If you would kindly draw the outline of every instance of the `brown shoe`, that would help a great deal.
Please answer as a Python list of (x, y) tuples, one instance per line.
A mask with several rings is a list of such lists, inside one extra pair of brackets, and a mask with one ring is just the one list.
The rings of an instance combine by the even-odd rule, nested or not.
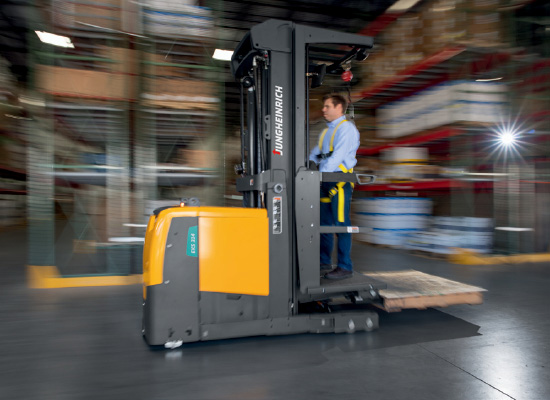
[(324, 278), (332, 280), (339, 280), (349, 278), (353, 276), (353, 271), (343, 269), (340, 267), (338, 267), (324, 275)]

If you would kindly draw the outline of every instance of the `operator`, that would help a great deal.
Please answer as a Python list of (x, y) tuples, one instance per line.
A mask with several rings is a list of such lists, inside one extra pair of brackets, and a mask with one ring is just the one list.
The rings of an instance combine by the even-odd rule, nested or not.
[[(327, 123), (327, 128), (320, 134), (318, 145), (311, 151), (309, 159), (314, 163), (311, 167), (316, 168), (321, 172), (328, 172), (351, 173), (357, 162), (356, 153), (360, 143), (358, 131), (353, 123), (345, 119), (345, 112), (347, 108), (347, 101), (343, 96), (336, 94), (328, 94), (323, 97), (323, 115)], [(350, 226), (350, 206), (354, 184), (350, 182), (322, 182), (321, 189), (320, 222), (322, 226)], [(336, 280), (350, 278), (353, 274), (353, 267), (351, 259), (351, 233), (337, 233), (338, 262), (336, 268), (332, 269), (333, 234), (321, 234), (320, 256), (321, 272), (327, 273), (323, 276), (327, 279)]]

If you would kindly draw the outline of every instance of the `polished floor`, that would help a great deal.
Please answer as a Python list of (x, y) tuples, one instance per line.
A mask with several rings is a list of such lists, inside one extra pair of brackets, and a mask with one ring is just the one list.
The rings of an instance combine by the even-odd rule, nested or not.
[(478, 306), (455, 306), (443, 309), (413, 310), (392, 314), (380, 313), (380, 328), (373, 332), (248, 338), (191, 344), (174, 351), (151, 350), (141, 339), (141, 290), (140, 286), (34, 290), (25, 286), (25, 233), (23, 228), (0, 232), (1, 273), (0, 278), (0, 399), (50, 400), (198, 399), (422, 399), (541, 400), (550, 399), (550, 263), (488, 266), (460, 266), (392, 250), (374, 248), (354, 243), (354, 266), (358, 271), (414, 269), (486, 288), (485, 303)]

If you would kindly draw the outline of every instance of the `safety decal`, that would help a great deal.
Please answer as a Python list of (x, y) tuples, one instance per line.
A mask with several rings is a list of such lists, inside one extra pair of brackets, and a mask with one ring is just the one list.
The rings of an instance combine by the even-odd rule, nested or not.
[(194, 257), (198, 257), (198, 226), (191, 226), (188, 231), (187, 246), (187, 250), (186, 252), (187, 256)]
[(281, 234), (282, 232), (282, 197), (278, 196), (274, 197), (273, 198), (273, 223), (272, 228), (273, 234)]

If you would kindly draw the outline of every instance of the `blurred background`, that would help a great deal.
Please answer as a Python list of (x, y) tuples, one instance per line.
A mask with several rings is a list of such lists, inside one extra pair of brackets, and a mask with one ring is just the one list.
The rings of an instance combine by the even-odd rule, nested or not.
[[(356, 241), (435, 254), (452, 254), (462, 249), (487, 254), (547, 253), (550, 245), (550, 125), (550, 4), (545, 0), (375, 0), (371, 1), (299, 0), (242, 1), (110, 0), (3, 0), (0, 10), (0, 230), (8, 231), (25, 225), (28, 235), (28, 265), (55, 266), (62, 276), (139, 274), (146, 220), (155, 207), (177, 203), (181, 197), (195, 197), (207, 206), (241, 206), (240, 194), (235, 189), (234, 164), (240, 163), (239, 86), (230, 75), (229, 62), (212, 57), (217, 49), (232, 51), (251, 26), (273, 17), (302, 24), (373, 36), (376, 43), (367, 61), (352, 66), (352, 82), (330, 79), (321, 91), (341, 91), (353, 101), (349, 111), (362, 135), (357, 170), (378, 176), (376, 184), (356, 187), (352, 214), (355, 224), (373, 228), (369, 233), (356, 235)], [(320, 93), (310, 99), (312, 138), (322, 127)]]

